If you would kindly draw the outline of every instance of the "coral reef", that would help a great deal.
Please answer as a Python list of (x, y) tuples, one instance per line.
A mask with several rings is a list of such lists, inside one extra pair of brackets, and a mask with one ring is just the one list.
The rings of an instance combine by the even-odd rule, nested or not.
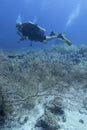
[[(0, 51), (0, 129), (3, 130), (66, 130), (73, 129), (71, 130), (80, 129), (86, 130), (87, 126), (86, 124), (87, 120), (87, 64), (87, 45), (66, 47), (67, 46), (54, 45), (49, 48), (45, 49), (38, 50), (20, 51), (11, 52), (7, 51)], [(73, 121), (75, 117), (77, 124), (75, 126)], [(77, 114), (77, 117), (72, 115)]]

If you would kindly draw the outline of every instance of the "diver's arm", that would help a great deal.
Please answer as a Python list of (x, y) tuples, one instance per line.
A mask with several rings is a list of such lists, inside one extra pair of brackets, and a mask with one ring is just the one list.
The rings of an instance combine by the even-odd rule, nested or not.
[(17, 34), (21, 37), (20, 38), (18, 42), (23, 41), (28, 39), (28, 37), (24, 36), (18, 31), (17, 30)]

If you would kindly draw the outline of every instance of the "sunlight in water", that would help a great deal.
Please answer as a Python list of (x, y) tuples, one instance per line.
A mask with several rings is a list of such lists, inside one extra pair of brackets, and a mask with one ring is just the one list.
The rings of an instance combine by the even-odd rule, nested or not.
[(79, 15), (81, 10), (81, 5), (78, 3), (76, 7), (73, 11), (74, 12), (71, 12), (69, 17), (66, 23), (65, 29), (66, 29), (70, 26), (72, 25), (72, 24)]

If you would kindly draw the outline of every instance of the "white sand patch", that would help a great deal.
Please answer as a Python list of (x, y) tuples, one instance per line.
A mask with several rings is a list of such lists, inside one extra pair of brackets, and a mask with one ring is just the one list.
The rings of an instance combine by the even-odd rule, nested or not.
[(34, 127), (38, 118), (42, 116), (44, 113), (44, 108), (41, 104), (37, 105), (36, 106), (30, 113), (29, 111), (29, 114), (28, 118), (29, 118), (27, 123), (21, 128), (24, 130), (34, 130)]
[[(87, 130), (87, 115), (83, 114), (78, 113), (80, 112), (74, 111), (70, 111), (66, 110), (65, 112), (67, 121), (65, 121), (67, 122), (63, 124), (65, 129), (67, 129), (67, 128), (71, 130)], [(84, 123), (79, 122), (79, 120), (83, 120)]]

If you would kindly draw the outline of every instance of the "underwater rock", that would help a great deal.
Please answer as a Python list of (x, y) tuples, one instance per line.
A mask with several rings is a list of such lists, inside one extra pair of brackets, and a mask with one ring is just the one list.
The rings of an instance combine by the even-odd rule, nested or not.
[(58, 115), (64, 115), (63, 104), (62, 105), (63, 100), (61, 98), (57, 97), (58, 98), (54, 98), (54, 100), (50, 101), (49, 104), (46, 105), (46, 108), (52, 112), (53, 114)]
[(11, 59), (16, 59), (14, 58), (22, 59), (24, 59), (22, 58), (26, 55), (22, 54), (20, 55), (16, 55), (12, 54), (14, 55), (8, 55), (7, 57)]
[(5, 106), (3, 97), (0, 92), (0, 127), (4, 125), (5, 121)]
[(84, 108), (87, 110), (87, 99), (86, 97), (83, 101)]
[(58, 130), (60, 127), (59, 122), (55, 115), (50, 112), (51, 111), (46, 110), (44, 115), (40, 118), (39, 119), (36, 124), (36, 127), (38, 127), (42, 129), (43, 130)]
[(84, 124), (84, 121), (81, 119), (78, 121), (83, 124)]
[(13, 59), (17, 57), (14, 55), (8, 55), (8, 59), (9, 58)]
[(18, 120), (19, 124), (24, 125), (28, 120), (28, 116), (22, 116), (24, 117), (21, 116)]
[(84, 92), (86, 92), (87, 94), (87, 82), (86, 84), (82, 86), (83, 93)]

